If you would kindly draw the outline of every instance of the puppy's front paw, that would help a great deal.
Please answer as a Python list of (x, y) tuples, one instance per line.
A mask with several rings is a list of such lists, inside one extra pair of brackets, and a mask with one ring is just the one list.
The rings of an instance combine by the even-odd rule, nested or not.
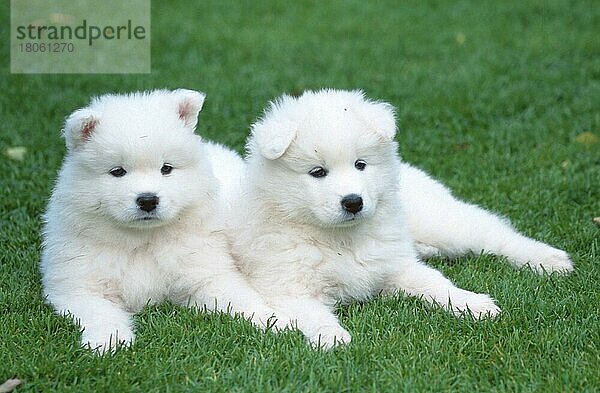
[(252, 321), (259, 329), (264, 330), (270, 330), (274, 332), (279, 332), (284, 330), (288, 328), (293, 328), (290, 319), (286, 317), (282, 314), (278, 312), (279, 313), (266, 314), (259, 318), (253, 317)]
[(527, 264), (539, 274), (556, 272), (562, 274), (568, 274), (574, 270), (574, 266), (567, 253), (561, 250), (555, 248), (549, 247), (549, 250), (535, 257)]
[(249, 320), (254, 325), (261, 330), (271, 330), (277, 332), (285, 329), (292, 326), (289, 318), (282, 312), (273, 310), (269, 308), (264, 308), (259, 312), (254, 312)]
[(459, 316), (463, 316), (470, 313), (474, 318), (479, 319), (487, 317), (494, 317), (499, 314), (501, 310), (490, 296), (485, 294), (480, 294), (467, 291), (461, 291), (461, 293), (450, 297), (450, 301), (451, 309), (454, 314)]
[(288, 329), (294, 329), (298, 327), (296, 322), (291, 320), (291, 318), (284, 313), (278, 311), (269, 321), (270, 326), (269, 327), (276, 332), (279, 332)]
[(128, 347), (133, 343), (134, 335), (130, 328), (125, 328), (108, 330), (108, 329), (102, 331), (98, 330), (95, 331), (87, 326), (82, 333), (82, 341), (81, 339), (82, 346), (87, 347), (99, 354), (112, 353), (119, 347)]
[(351, 335), (345, 329), (338, 325), (339, 326), (323, 326), (318, 329), (317, 332), (308, 337), (309, 342), (316, 347), (328, 350), (340, 345), (349, 344), (351, 341)]

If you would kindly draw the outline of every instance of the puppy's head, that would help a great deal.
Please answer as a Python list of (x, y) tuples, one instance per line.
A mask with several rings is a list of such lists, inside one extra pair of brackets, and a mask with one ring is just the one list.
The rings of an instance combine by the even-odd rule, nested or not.
[(67, 180), (73, 213), (85, 213), (96, 220), (107, 220), (120, 226), (136, 228), (148, 228), (162, 225), (176, 218), (187, 208), (206, 200), (213, 188), (212, 172), (203, 156), (200, 138), (194, 134), (198, 114), (204, 102), (204, 93), (188, 90), (160, 91), (122, 95), (107, 95), (94, 99), (88, 107), (76, 111), (67, 118), (63, 131), (68, 151), (62, 178)]
[(366, 99), (361, 91), (322, 90), (317, 92), (308, 91), (298, 98), (284, 96), (272, 103), (261, 120), (254, 124), (248, 145), (250, 173), (260, 189), (261, 199), (271, 205), (273, 213), (298, 222), (327, 227), (342, 227), (354, 225), (374, 215), (381, 201), (394, 192), (397, 186), (397, 146), (394, 140), (396, 129), (394, 112), (391, 105)]

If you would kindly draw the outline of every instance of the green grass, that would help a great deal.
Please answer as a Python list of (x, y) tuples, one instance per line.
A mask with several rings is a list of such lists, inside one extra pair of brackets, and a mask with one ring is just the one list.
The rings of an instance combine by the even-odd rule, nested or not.
[[(600, 304), (599, 229), (591, 220), (600, 214), (600, 143), (586, 145), (575, 142), (581, 132), (600, 133), (600, 8), (595, 1), (498, 1), (312, 2), (182, 2), (152, 2), (152, 73), (148, 75), (10, 75), (8, 66), (8, 2), (2, 3), (0, 85), (0, 147), (25, 146), (28, 152), (22, 162), (2, 156), (0, 187), (0, 382), (15, 376), (23, 381), (17, 391), (290, 391), (525, 391), (552, 392), (600, 390)], [(452, 187), (459, 196), (509, 216), (520, 231), (567, 250), (576, 262), (576, 271), (568, 277), (540, 277), (529, 271), (516, 271), (499, 259), (483, 256), (447, 261), (431, 261), (461, 287), (492, 294), (504, 311), (495, 321), (460, 320), (415, 299), (387, 298), (340, 308), (341, 321), (353, 335), (352, 345), (327, 353), (308, 349), (299, 333), (262, 334), (245, 322), (218, 315), (210, 316), (167, 304), (148, 308), (136, 318), (137, 340), (132, 349), (100, 358), (79, 347), (79, 330), (42, 302), (37, 266), (40, 253), (40, 219), (65, 150), (59, 132), (64, 117), (96, 94), (158, 88), (197, 88), (209, 94), (199, 125), (200, 134), (242, 150), (249, 126), (269, 100), (282, 93), (322, 87), (362, 88), (372, 97), (390, 102), (398, 108), (400, 152), (406, 159), (426, 169)]]

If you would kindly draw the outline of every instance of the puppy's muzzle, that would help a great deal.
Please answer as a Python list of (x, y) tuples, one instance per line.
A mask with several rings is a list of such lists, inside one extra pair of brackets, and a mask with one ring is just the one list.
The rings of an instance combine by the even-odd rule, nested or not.
[(150, 193), (143, 193), (139, 194), (136, 200), (136, 203), (140, 209), (147, 212), (151, 212), (155, 210), (159, 203), (159, 198), (156, 194)]
[(342, 198), (341, 203), (344, 210), (350, 213), (355, 214), (361, 211), (363, 207), (363, 201), (362, 197), (356, 194), (349, 194)]

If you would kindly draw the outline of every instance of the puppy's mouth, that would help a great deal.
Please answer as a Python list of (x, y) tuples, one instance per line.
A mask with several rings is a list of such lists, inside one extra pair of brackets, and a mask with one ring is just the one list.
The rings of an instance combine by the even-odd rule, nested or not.
[(155, 213), (149, 213), (145, 214), (141, 214), (135, 217), (128, 223), (130, 227), (139, 228), (150, 228), (160, 226), (164, 224), (165, 220), (161, 217)]
[(345, 212), (345, 214), (329, 224), (333, 227), (337, 227), (342, 228), (351, 227), (357, 225), (365, 219), (365, 215), (360, 212), (355, 214), (351, 213)]

